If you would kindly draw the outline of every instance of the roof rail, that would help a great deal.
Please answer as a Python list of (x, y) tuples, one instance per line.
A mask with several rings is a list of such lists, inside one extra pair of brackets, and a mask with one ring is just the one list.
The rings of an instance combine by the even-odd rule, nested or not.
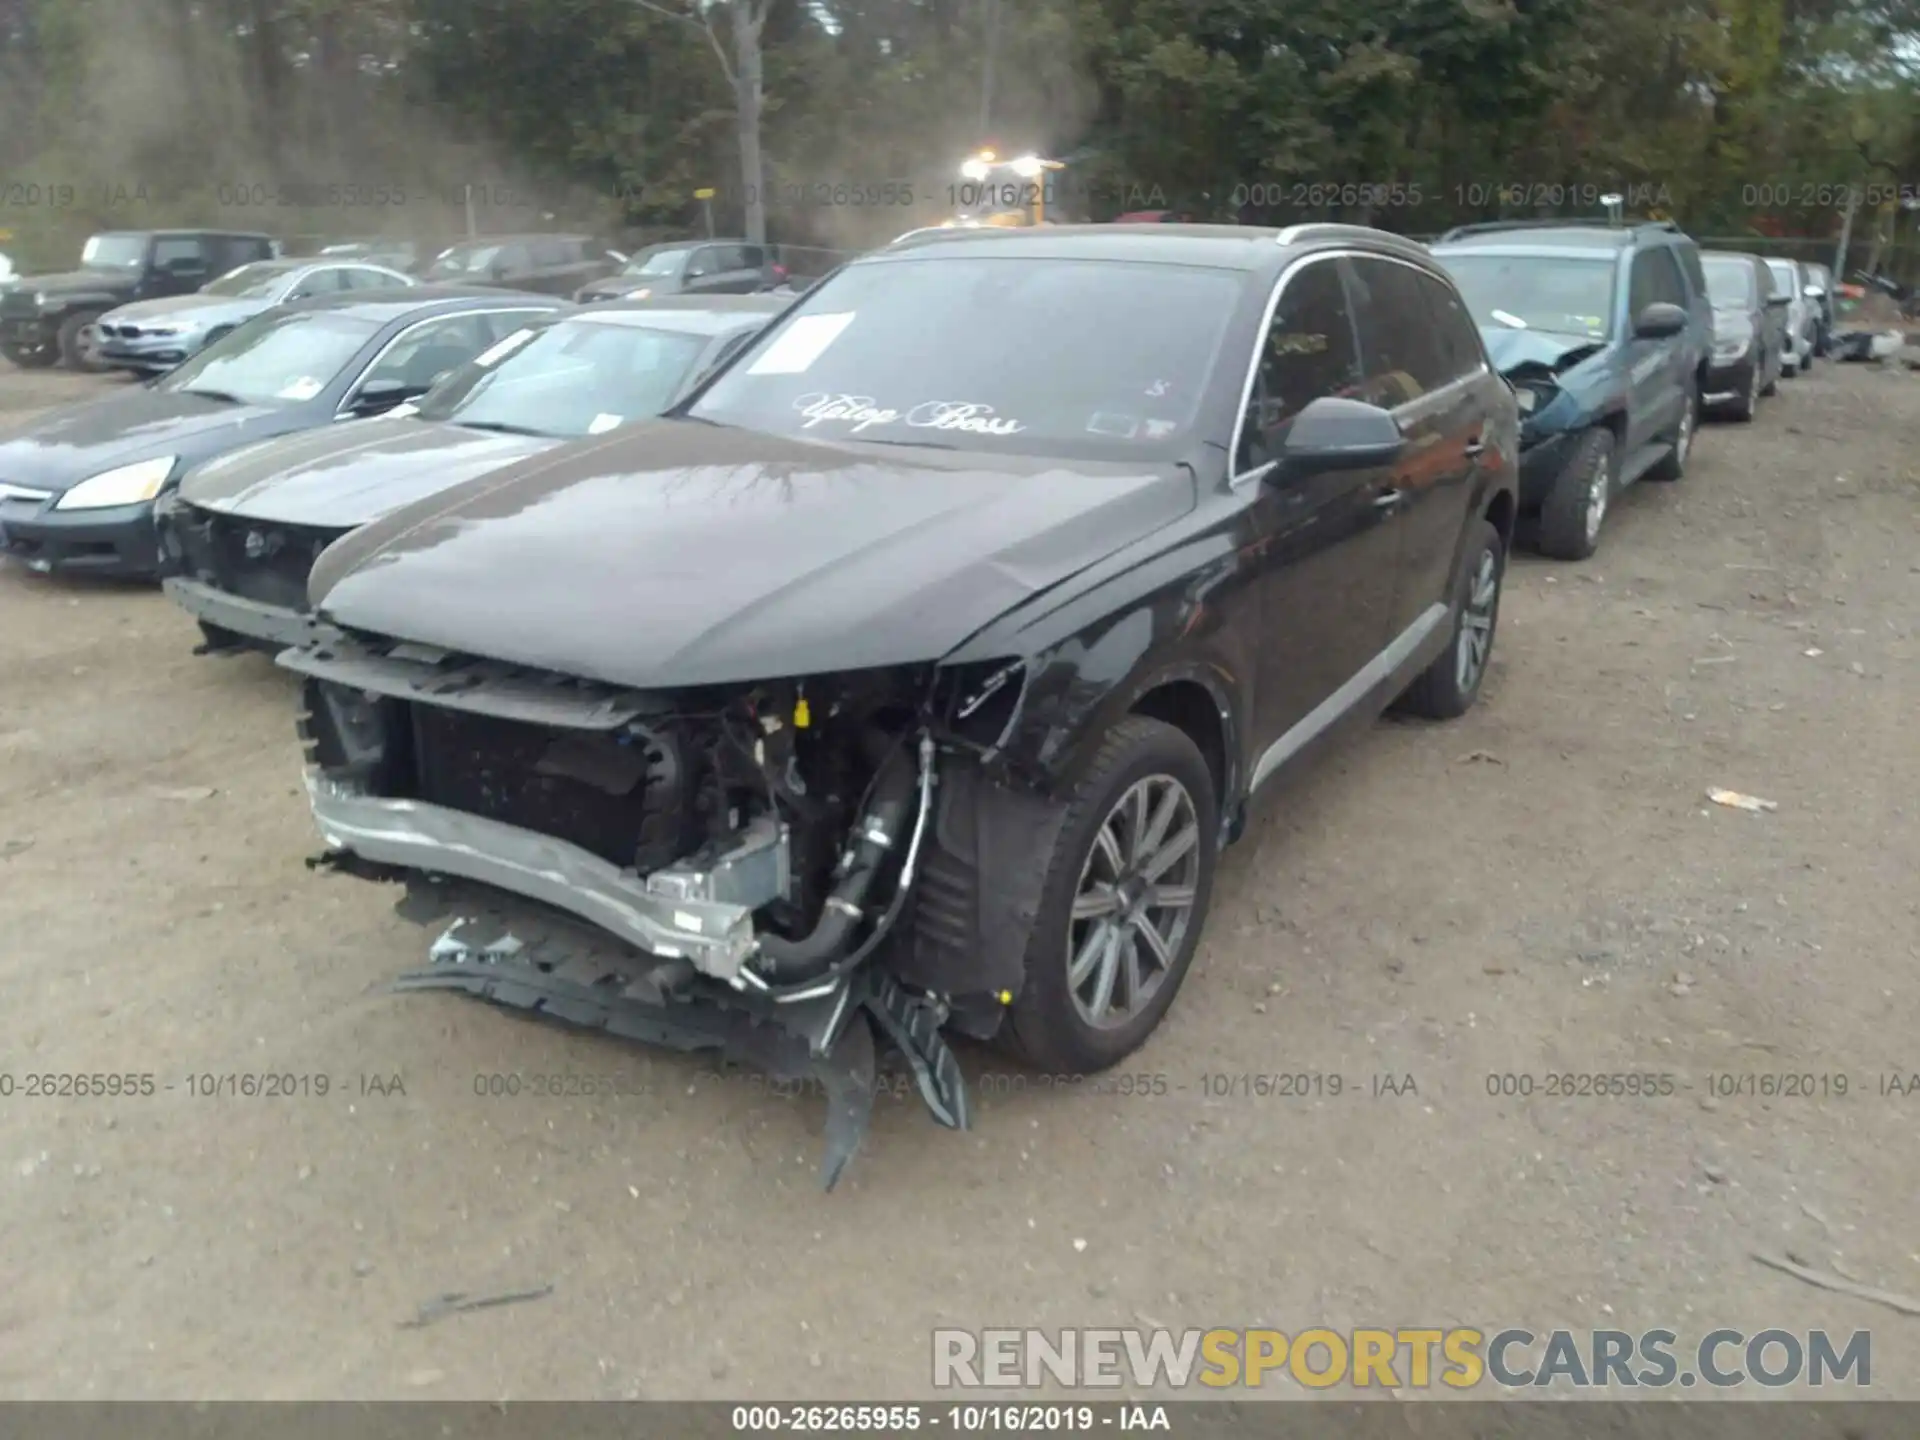
[(1365, 242), (1428, 259), (1427, 246), (1404, 235), (1365, 226), (1333, 222), (1308, 222), (1288, 226), (1279, 231), (1276, 242), (1283, 246), (1307, 243)]
[(1574, 228), (1593, 228), (1628, 231), (1656, 230), (1665, 233), (1684, 233), (1676, 222), (1669, 220), (1614, 220), (1609, 215), (1587, 217), (1574, 216), (1514, 219), (1475, 223), (1455, 227), (1443, 233), (1434, 243), (1441, 244), (1468, 237), (1519, 230)]

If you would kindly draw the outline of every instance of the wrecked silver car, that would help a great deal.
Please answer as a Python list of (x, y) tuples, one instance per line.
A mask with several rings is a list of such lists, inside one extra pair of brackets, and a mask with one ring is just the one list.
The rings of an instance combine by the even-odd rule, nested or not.
[[(669, 415), (566, 444), (390, 514), (329, 547), (311, 576), (319, 633), (279, 661), (303, 677), (307, 786), (330, 869), (408, 884), (401, 912), (438, 928), (429, 963), (401, 986), (459, 989), (619, 1036), (720, 1055), (826, 1090), (830, 1185), (869, 1121), (879, 1039), (901, 1052), (936, 1120), (965, 1128), (968, 1093), (945, 1032), (995, 1040), (1053, 1075), (1102, 1071), (1138, 1050), (1171, 1007), (1198, 945), (1220, 846), (1240, 834), (1252, 790), (1391, 703), (1440, 719), (1470, 707), (1484, 675), (1516, 502), (1517, 419), (1509, 390), (1480, 364), (1449, 421), (1490, 440), (1414, 449), (1387, 410), (1314, 390), (1332, 383), (1316, 350), (1275, 343), (1335, 312), (1355, 248), (1450, 296), (1445, 276), (1410, 243), (1348, 226), (1134, 233), (1097, 226), (1037, 233), (953, 231), (904, 242), (839, 270)], [(1350, 522), (1403, 467), (1428, 499), (1416, 536)], [(1479, 355), (1462, 310), (1456, 338)]]

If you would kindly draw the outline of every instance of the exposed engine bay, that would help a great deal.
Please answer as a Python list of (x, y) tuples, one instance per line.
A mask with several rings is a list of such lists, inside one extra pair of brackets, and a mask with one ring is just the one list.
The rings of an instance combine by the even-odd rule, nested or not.
[(403, 988), (459, 988), (619, 1033), (824, 1081), (829, 1097), (829, 1188), (857, 1144), (872, 1089), (873, 1027), (904, 1054), (936, 1119), (960, 1129), (968, 1123), (964, 1081), (939, 1032), (948, 1024), (987, 1035), (1009, 999), (1006, 965), (973, 964), (987, 950), (1023, 952), (1021, 881), (988, 874), (980, 856), (990, 849), (1014, 867), (1044, 841), (1052, 808), (987, 774), (1022, 700), (1024, 670), (1016, 663), (965, 676), (929, 665), (672, 693), (635, 693), (403, 644), (337, 634), (280, 662), (305, 675), (309, 797), (329, 851), (316, 863), (410, 885), (402, 913), (451, 921), (434, 946), (430, 969), (405, 978)]
[(1570, 349), (1551, 364), (1530, 360), (1515, 365), (1503, 373), (1516, 395), (1523, 420), (1544, 410), (1560, 397), (1563, 376), (1601, 351), (1602, 345), (1594, 344)]

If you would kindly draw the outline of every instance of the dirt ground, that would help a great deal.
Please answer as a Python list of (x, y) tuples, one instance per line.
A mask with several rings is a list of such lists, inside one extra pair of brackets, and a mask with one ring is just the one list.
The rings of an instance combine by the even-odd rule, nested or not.
[[(1920, 374), (1831, 365), (1784, 386), (1754, 425), (1709, 427), (1684, 482), (1630, 491), (1587, 565), (1516, 561), (1484, 704), (1452, 727), (1387, 722), (1260, 809), (1246, 842), (1227, 855), (1206, 940), (1179, 1004), (1133, 1070), (1166, 1077), (1165, 1094), (1014, 1091), (990, 1054), (964, 1052), (980, 1111), (972, 1134), (940, 1131), (913, 1100), (883, 1100), (871, 1139), (834, 1195), (817, 1192), (819, 1102), (445, 997), (391, 997), (384, 981), (422, 960), (428, 934), (393, 917), (386, 890), (305, 869), (318, 844), (300, 793), (290, 681), (263, 658), (196, 658), (191, 625), (157, 593), (0, 573), (0, 1041), (6, 1071), (152, 1074), (151, 1097), (0, 1100), (0, 1393), (8, 1397), (907, 1398), (930, 1395), (931, 1327), (1017, 1325), (1620, 1327), (1872, 1330), (1875, 1395), (1920, 1398), (1920, 1321), (1761, 1266), (1752, 1252), (1787, 1252), (1883, 1289), (1920, 1294), (1920, 1099), (1882, 1094), (1882, 1075), (1920, 1072), (1920, 664)], [(1678, 1076), (1667, 1098), (1493, 1098), (1488, 1075), (1634, 1071)], [(617, 1076), (634, 1094), (575, 1100), (476, 1094), (500, 1073)], [(198, 1097), (188, 1077), (268, 1073), (330, 1080), (325, 1097)], [(1340, 1075), (1342, 1097), (1208, 1096), (1207, 1075)], [(546, 1298), (402, 1329), (430, 1296), (552, 1284)], [(112, 382), (0, 375), (0, 423)], [(1825, 1097), (1707, 1096), (1711, 1074), (1817, 1076)], [(1715, 785), (1776, 801), (1766, 814), (1709, 805)], [(1412, 1077), (1418, 1093), (1373, 1099), (1378, 1074)]]

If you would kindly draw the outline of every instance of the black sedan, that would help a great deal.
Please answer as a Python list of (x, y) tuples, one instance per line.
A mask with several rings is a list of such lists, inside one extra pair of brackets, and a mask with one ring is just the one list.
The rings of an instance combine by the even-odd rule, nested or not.
[(334, 868), (411, 883), (408, 917), (449, 922), (408, 988), (458, 988), (635, 1039), (723, 1052), (794, 1079), (815, 1075), (831, 1096), (829, 1183), (845, 1163), (873, 1101), (877, 1042), (899, 1046), (936, 1119), (966, 1124), (966, 1087), (943, 1030), (1003, 1040), (1043, 1074), (1107, 1070), (1140, 1049), (1173, 1003), (1200, 940), (1219, 847), (1239, 837), (1254, 793), (1393, 703), (1436, 720), (1465, 713), (1486, 676), (1517, 495), (1519, 412), (1455, 286), (1422, 246), (1378, 231), (1333, 224), (1274, 230), (1167, 225), (957, 230), (901, 242), (841, 267), (666, 415), (569, 442), (388, 514), (327, 547), (309, 576), (316, 633), (278, 661), (304, 677), (309, 799)]
[(503, 293), (495, 289), (422, 288), (318, 299), (278, 308), (245, 323), (167, 375), (121, 393), (52, 412), (0, 438), (0, 551), (34, 570), (152, 580), (161, 571), (153, 502), (194, 465), (238, 448), (342, 420), (379, 414), (424, 394), (434, 381), (529, 322), (570, 306), (555, 297)]

